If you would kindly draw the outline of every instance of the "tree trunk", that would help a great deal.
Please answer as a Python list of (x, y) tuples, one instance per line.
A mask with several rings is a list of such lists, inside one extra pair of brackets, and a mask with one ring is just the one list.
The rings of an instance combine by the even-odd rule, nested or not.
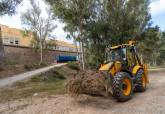
[(78, 63), (79, 67), (81, 67), (80, 63), (80, 59), (79, 50), (78, 48), (76, 39), (74, 38), (75, 45), (76, 47), (76, 51), (78, 58)]
[(43, 63), (43, 45), (41, 37), (40, 40), (40, 64)]
[(85, 70), (85, 66), (84, 55), (84, 45), (82, 40), (81, 43), (81, 49), (82, 61), (82, 69)]
[(3, 45), (2, 37), (1, 26), (0, 29), (0, 64), (1, 66), (4, 62), (5, 58), (4, 46)]
[(81, 51), (82, 63), (82, 70), (85, 70), (85, 60), (84, 56), (85, 58), (84, 53), (84, 43), (83, 32), (82, 23), (80, 22), (81, 23), (80, 26), (80, 39), (81, 45), (80, 43), (81, 47)]

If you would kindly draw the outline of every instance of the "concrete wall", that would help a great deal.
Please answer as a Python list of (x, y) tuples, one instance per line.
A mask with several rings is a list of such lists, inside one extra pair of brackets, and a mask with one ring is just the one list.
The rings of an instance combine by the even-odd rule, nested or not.
[[(5, 54), (6, 58), (6, 60), (14, 62), (20, 64), (24, 64), (39, 63), (40, 59), (40, 55), (39, 51), (37, 51), (31, 48), (25, 47), (16, 46), (4, 45)], [(56, 56), (61, 55), (77, 55), (77, 53), (75, 52), (69, 52), (54, 50), (44, 50), (43, 57), (44, 62), (50, 63), (54, 62)]]

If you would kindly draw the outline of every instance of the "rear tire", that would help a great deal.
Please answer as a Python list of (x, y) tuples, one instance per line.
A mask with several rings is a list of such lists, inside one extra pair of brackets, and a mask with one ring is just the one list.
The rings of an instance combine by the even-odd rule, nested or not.
[(144, 92), (146, 89), (146, 79), (144, 74), (144, 70), (142, 69), (141, 69), (137, 72), (136, 77), (136, 83), (137, 85), (135, 87), (135, 91), (140, 92)]
[(131, 78), (130, 74), (129, 74), (125, 72), (121, 72), (117, 73), (114, 77), (114, 78), (112, 86), (113, 91), (113, 95), (118, 101), (123, 102), (128, 100), (132, 98), (133, 90), (133, 82)]

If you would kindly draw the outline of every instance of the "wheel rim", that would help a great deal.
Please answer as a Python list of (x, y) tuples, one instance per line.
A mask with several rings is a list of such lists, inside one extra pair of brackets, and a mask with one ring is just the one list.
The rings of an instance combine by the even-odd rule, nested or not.
[(131, 83), (129, 79), (124, 79), (123, 81), (122, 88), (123, 94), (127, 96), (130, 94), (131, 90)]
[(142, 85), (145, 89), (146, 85), (146, 82), (144, 74), (142, 76)]

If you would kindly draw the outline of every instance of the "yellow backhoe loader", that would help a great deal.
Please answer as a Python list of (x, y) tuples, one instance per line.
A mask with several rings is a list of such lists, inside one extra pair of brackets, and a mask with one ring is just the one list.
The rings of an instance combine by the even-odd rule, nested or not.
[(106, 56), (107, 60), (104, 63), (99, 69), (102, 73), (104, 75), (108, 78), (109, 81), (108, 82), (107, 91), (113, 95), (118, 101), (126, 101), (130, 99), (131, 98), (134, 91), (140, 92), (144, 92), (146, 90), (146, 86), (148, 82), (149, 83), (147, 71), (147, 65), (143, 63), (142, 59), (138, 56), (135, 46), (135, 41), (129, 41), (129, 43), (111, 47), (106, 49)]

